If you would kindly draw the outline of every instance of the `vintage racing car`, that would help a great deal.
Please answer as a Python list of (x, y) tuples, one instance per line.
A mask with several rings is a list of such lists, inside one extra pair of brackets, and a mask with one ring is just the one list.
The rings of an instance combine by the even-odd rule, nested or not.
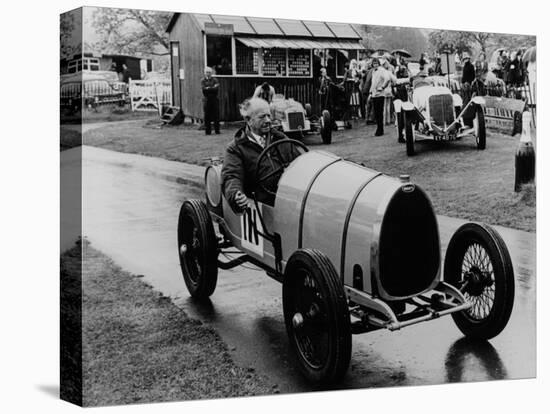
[(332, 126), (330, 112), (324, 109), (320, 117), (312, 115), (311, 105), (307, 103), (303, 106), (298, 102), (292, 99), (286, 99), (281, 95), (277, 95), (270, 105), (272, 116), (273, 126), (281, 130), (287, 135), (291, 137), (303, 137), (304, 134), (309, 133), (320, 132), (323, 144), (330, 144), (332, 139)]
[[(251, 206), (243, 215), (233, 212), (221, 190), (221, 162), (216, 160), (207, 169), (205, 175), (206, 201), (186, 200), (181, 207), (177, 230), (178, 252), (184, 280), (191, 296), (205, 299), (214, 293), (219, 269), (228, 269), (247, 262), (254, 264), (281, 283), (284, 318), (290, 344), (297, 357), (299, 369), (311, 381), (324, 384), (336, 381), (345, 374), (350, 363), (352, 335), (382, 329), (393, 331), (450, 314), (461, 331), (468, 337), (489, 339), (499, 334), (508, 322), (514, 302), (514, 274), (508, 250), (498, 233), (488, 225), (469, 223), (461, 226), (450, 239), (442, 269), (438, 223), (431, 202), (424, 191), (404, 176), (397, 179), (351, 162), (324, 151), (309, 151), (305, 145), (296, 140), (280, 140), (266, 147), (258, 159), (257, 183), (275, 196), (273, 205), (263, 204), (251, 198)], [(226, 252), (237, 248), (238, 256), (227, 256)], [(283, 145), (291, 145), (290, 151), (281, 151)], [(292, 154), (292, 159), (283, 159), (283, 154)], [(276, 185), (268, 186), (275, 176)]]
[(460, 95), (452, 93), (448, 87), (436, 84), (435, 79), (425, 78), (414, 82), (411, 99), (405, 102), (398, 99), (394, 101), (397, 120), (398, 140), (405, 140), (407, 155), (415, 155), (415, 142), (421, 139), (428, 139), (437, 141), (450, 140), (457, 140), (470, 135), (475, 138), (478, 149), (483, 150), (486, 146), (486, 132), (483, 106), (485, 102), (483, 98), (478, 96), (474, 97), (464, 106)]

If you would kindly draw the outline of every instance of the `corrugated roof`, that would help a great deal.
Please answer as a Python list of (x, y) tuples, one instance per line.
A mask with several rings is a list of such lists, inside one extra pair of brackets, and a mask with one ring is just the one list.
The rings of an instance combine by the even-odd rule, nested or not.
[(313, 36), (318, 37), (335, 37), (334, 33), (330, 30), (326, 23), (317, 21), (304, 21), (304, 23), (309, 30), (312, 34)]
[[(237, 33), (256, 34), (255, 30), (252, 27), (244, 17), (240, 16), (216, 15), (211, 15), (215, 23), (224, 24), (233, 24), (234, 32)], [(204, 25), (202, 27), (204, 30)]]
[(303, 22), (299, 20), (276, 19), (279, 25), (283, 31), (287, 36), (306, 36), (308, 37), (312, 35), (307, 29)]
[(194, 16), (197, 20), (199, 23), (201, 28), (204, 28), (204, 24), (207, 23), (213, 23), (213, 21), (210, 15), (206, 14), (194, 14)]
[(248, 22), (252, 25), (257, 34), (264, 35), (279, 35), (283, 36), (284, 34), (274, 21), (274, 19), (260, 18), (255, 18), (251, 17), (247, 18)]
[(358, 37), (358, 35), (350, 24), (340, 23), (333, 23), (327, 22), (329, 23), (326, 23), (333, 33), (339, 38), (351, 38)]
[[(205, 22), (212, 22), (222, 24), (232, 24), (235, 34), (257, 35), (268, 36), (289, 36), (294, 37), (354, 39), (360, 40), (360, 36), (351, 24), (343, 23), (336, 23), (316, 21), (306, 21), (286, 19), (268, 18), (250, 17), (223, 15), (193, 14), (203, 31)], [(172, 17), (166, 30), (170, 32), (176, 21), (180, 13), (175, 13)]]

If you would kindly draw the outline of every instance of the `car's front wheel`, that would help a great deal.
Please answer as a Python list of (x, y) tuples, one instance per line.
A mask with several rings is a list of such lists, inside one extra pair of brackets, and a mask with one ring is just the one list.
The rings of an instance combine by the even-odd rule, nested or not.
[(446, 253), (444, 267), (444, 281), (454, 286), (460, 290), (471, 305), (469, 309), (453, 314), (453, 318), (458, 327), (466, 336), (481, 339), (489, 339), (494, 337), (502, 331), (510, 318), (514, 301), (514, 273), (509, 253), (504, 242), (498, 233), (491, 226), (472, 223), (466, 223), (455, 232), (450, 241)]
[(351, 333), (349, 309), (342, 283), (334, 267), (326, 255), (318, 251), (309, 249), (302, 249), (295, 252), (290, 258), (286, 268), (283, 283), (283, 306), (285, 322), (291, 346), (297, 357), (300, 370), (311, 382), (328, 384), (337, 381), (346, 373), (351, 357)]

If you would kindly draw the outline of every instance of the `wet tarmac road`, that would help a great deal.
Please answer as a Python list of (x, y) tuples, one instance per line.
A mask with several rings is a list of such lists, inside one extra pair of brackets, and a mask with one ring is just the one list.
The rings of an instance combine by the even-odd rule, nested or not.
[[(182, 278), (178, 261), (175, 235), (178, 212), (183, 198), (202, 194), (195, 186), (187, 185), (183, 175), (199, 180), (203, 173), (199, 167), (185, 166), (178, 163), (84, 147), (83, 178), (83, 232), (94, 246), (107, 254), (124, 269), (136, 274), (142, 274), (148, 283), (171, 298), (191, 316), (199, 319), (215, 328), (225, 340), (238, 364), (253, 368), (276, 384), (281, 392), (300, 392), (315, 389), (301, 378), (290, 354), (282, 315), (281, 286), (253, 266), (240, 267), (229, 271), (220, 270), (218, 286), (209, 303), (198, 303), (189, 297)], [(535, 341), (535, 234), (496, 227), (510, 249), (516, 276), (516, 299), (511, 319), (505, 331), (490, 342), (475, 343), (465, 340), (449, 316), (394, 332), (380, 331), (354, 336), (351, 365), (347, 375), (337, 388), (344, 389), (401, 385), (415, 385), (462, 381), (480, 381), (491, 379), (529, 378), (536, 375)], [(464, 221), (439, 216), (442, 245), (444, 249), (452, 233)], [(70, 150), (62, 153), (62, 173), (68, 173), (77, 165), (71, 161)]]

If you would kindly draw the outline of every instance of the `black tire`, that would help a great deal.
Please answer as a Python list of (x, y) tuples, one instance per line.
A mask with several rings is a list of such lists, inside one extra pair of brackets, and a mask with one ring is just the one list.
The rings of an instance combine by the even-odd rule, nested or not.
[(513, 124), (513, 136), (518, 133), (521, 133), (522, 131), (522, 112), (518, 111), (516, 111), (515, 113), (514, 111)]
[(473, 122), (475, 127), (477, 121), (477, 131), (476, 138), (477, 148), (480, 150), (484, 150), (486, 147), (486, 130), (485, 119), (483, 109), (481, 105), (476, 105), (476, 114)]
[(321, 129), (320, 129), (322, 141), (325, 145), (327, 145), (331, 144), (332, 134), (332, 123), (330, 114), (328, 110), (323, 110), (322, 115), (320, 119), (320, 123)]
[(285, 323), (291, 347), (297, 356), (299, 369), (309, 381), (320, 384), (334, 383), (343, 377), (348, 368), (351, 356), (351, 331), (349, 310), (343, 286), (334, 267), (326, 255), (318, 251), (309, 249), (300, 249), (291, 256), (286, 268), (283, 283), (283, 306)]
[(312, 107), (310, 103), (306, 103), (304, 106), (304, 110), (305, 108), (307, 118), (310, 118), (312, 115)]
[(510, 317), (514, 301), (514, 273), (509, 253), (504, 242), (498, 233), (491, 226), (472, 223), (467, 223), (460, 227), (453, 235), (448, 246), (444, 266), (444, 281), (460, 289), (464, 295), (472, 304), (471, 308), (461, 312), (452, 314), (454, 320), (459, 329), (468, 337), (479, 339), (490, 339), (498, 335), (505, 327)]
[(404, 119), (403, 119), (405, 126), (405, 133), (406, 147), (406, 151), (408, 156), (412, 156), (415, 155), (414, 128), (413, 123), (411, 120), (407, 119), (407, 115), (405, 114), (403, 115)]
[[(180, 264), (185, 283), (191, 296), (200, 299), (208, 298), (214, 292), (217, 282), (218, 269), (217, 264), (217, 257), (218, 253), (216, 237), (211, 217), (204, 202), (197, 200), (186, 200), (180, 210), (177, 233), (178, 239), (178, 252), (180, 260)], [(184, 244), (187, 251), (181, 251)]]
[(405, 140), (403, 136), (404, 134), (404, 112), (402, 109), (400, 112), (396, 113), (397, 123), (397, 135), (398, 143), (402, 143), (406, 141)]

